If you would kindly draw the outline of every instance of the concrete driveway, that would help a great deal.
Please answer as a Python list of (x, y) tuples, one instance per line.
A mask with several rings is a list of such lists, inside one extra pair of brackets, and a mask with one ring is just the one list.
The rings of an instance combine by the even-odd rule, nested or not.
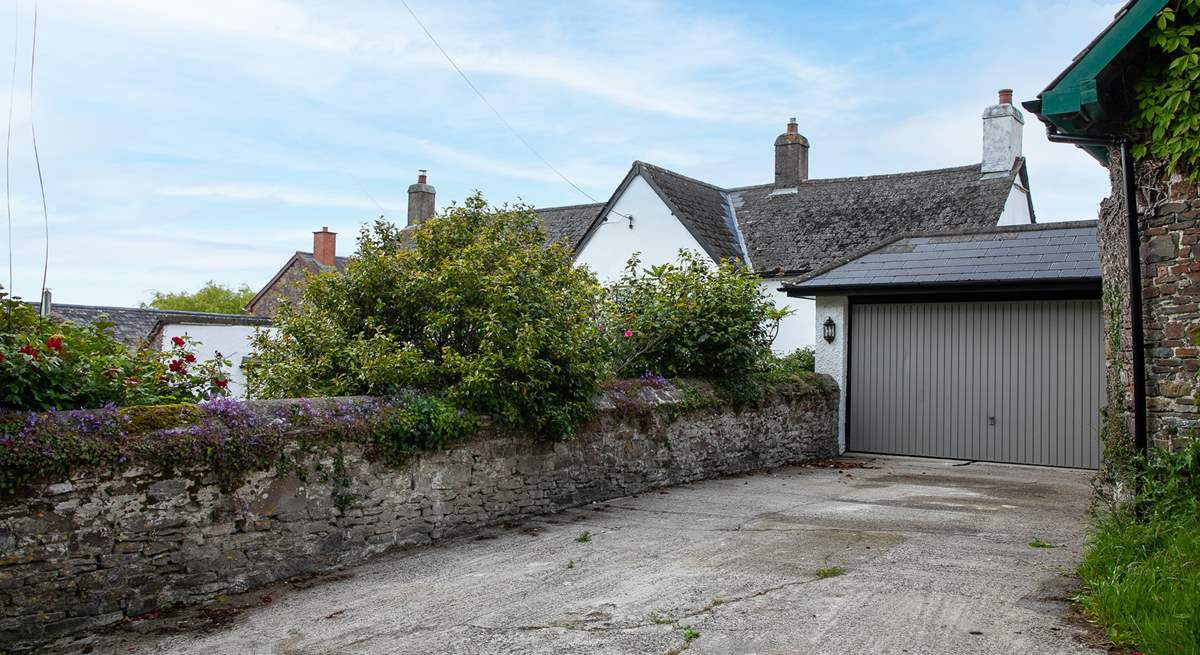
[[(472, 538), (388, 556), (348, 572), (294, 588), (283, 585), (224, 602), (244, 608), (224, 626), (195, 628), (199, 614), (140, 622), (93, 642), (93, 652), (294, 654), (641, 653), (854, 653), (1092, 653), (1066, 602), (1083, 539), (1090, 472), (987, 464), (859, 456), (840, 469), (798, 467), (672, 488), (565, 512)], [(160, 632), (182, 622), (194, 625), (172, 635)], [(208, 617), (236, 614), (216, 607)], [(1035, 538), (1055, 547), (1032, 548)], [(80, 652), (78, 642), (62, 652)]]

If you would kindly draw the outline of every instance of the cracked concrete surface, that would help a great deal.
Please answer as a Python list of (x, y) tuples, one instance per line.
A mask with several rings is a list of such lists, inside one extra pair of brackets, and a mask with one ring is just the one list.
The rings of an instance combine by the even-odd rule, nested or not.
[[(390, 555), (303, 590), (272, 591), (274, 602), (242, 612), (230, 625), (201, 632), (156, 635), (154, 621), (134, 625), (147, 636), (125, 629), (90, 640), (94, 652), (197, 654), (229, 653), (294, 655), (519, 653), (523, 654), (732, 653), (1091, 653), (1069, 611), (1070, 572), (1079, 555), (1089, 494), (1090, 472), (977, 463), (962, 467), (946, 461), (858, 456), (850, 459), (875, 468), (818, 469), (801, 467), (687, 485), (572, 510), (468, 539)], [(842, 566), (844, 574), (819, 579), (818, 568)], [(1059, 547), (1048, 549), (1029, 547), (1035, 537)], [(585, 544), (575, 540), (585, 530), (592, 536)], [(688, 641), (685, 626), (701, 635)], [(80, 652), (78, 641), (61, 652)]]

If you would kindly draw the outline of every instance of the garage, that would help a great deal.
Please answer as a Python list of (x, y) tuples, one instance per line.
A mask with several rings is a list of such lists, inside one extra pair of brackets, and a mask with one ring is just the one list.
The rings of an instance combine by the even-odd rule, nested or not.
[(1098, 300), (1042, 300), (1038, 301), (972, 302), (856, 303), (852, 305), (849, 421), (848, 448), (856, 451), (1095, 469), (1099, 461), (1099, 413), (1103, 394), (1102, 335)]
[(789, 295), (816, 297), (818, 331), (817, 369), (834, 377), (844, 391), (841, 412), (843, 448), (849, 451), (1094, 469), (1100, 464), (1100, 414), (1104, 398), (1104, 337), (1094, 222), (997, 228), (986, 232), (902, 236), (785, 287)]

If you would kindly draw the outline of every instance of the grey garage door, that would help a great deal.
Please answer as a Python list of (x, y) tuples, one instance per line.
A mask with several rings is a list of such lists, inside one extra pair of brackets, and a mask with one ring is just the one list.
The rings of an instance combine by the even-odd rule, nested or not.
[(855, 451), (1086, 468), (1099, 466), (1099, 414), (1103, 396), (1102, 323), (1098, 300), (883, 304), (855, 304), (851, 311), (848, 448)]

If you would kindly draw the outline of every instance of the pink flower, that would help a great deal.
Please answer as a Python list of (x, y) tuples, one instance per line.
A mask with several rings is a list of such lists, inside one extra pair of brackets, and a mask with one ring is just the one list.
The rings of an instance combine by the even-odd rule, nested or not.
[(624, 331), (623, 336), (626, 338), (632, 337), (634, 332), (630, 329), (628, 329)]

